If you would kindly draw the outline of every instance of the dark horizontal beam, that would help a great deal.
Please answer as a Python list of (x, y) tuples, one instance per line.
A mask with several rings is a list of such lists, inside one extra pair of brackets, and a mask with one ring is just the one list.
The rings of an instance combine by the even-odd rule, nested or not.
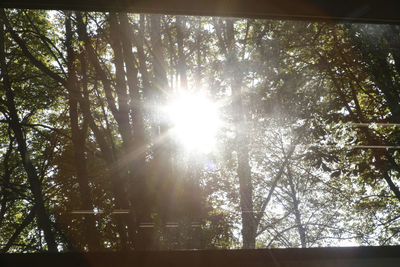
[(400, 23), (400, 13), (397, 8), (398, 1), (394, 0), (377, 1), (375, 0), (321, 0), (115, 0), (113, 1), (107, 0), (0, 0), (0, 7), (17, 8), (25, 8), (48, 9), (104, 11), (126, 11), (142, 13), (178, 14), (191, 15), (222, 16), (257, 18), (275, 18), (292, 19), (346, 21), (365, 22), (392, 23)]
[(91, 266), (96, 267), (115, 266), (122, 267), (135, 266), (146, 267), (159, 266), (178, 267), (182, 266), (199, 267), (235, 267), (250, 266), (254, 267), (279, 266), (294, 266), (299, 267), (306, 266), (311, 267), (318, 266), (322, 267), (345, 266), (349, 267), (356, 266), (370, 267), (375, 266), (383, 266), (388, 267), (400, 266), (400, 246), (393, 247), (364, 247), (342, 248), (318, 248), (296, 249), (270, 249), (248, 250), (220, 250), (198, 251), (164, 251), (130, 252), (68, 253), (7, 254), (0, 254), (0, 266), (5, 267), (11, 266), (16, 267), (22, 266), (59, 267), (67, 267), (71, 266), (82, 267)]

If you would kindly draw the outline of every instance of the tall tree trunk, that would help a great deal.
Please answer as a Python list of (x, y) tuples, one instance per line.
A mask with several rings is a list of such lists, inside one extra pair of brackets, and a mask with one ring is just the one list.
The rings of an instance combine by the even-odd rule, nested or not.
[[(79, 38), (84, 44), (84, 49), (89, 61), (94, 68), (103, 85), (108, 105), (118, 125), (123, 141), (130, 143), (129, 139), (131, 138), (129, 127), (129, 117), (127, 118), (126, 114), (120, 115), (120, 111), (115, 104), (112, 91), (111, 82), (107, 76), (107, 74), (101, 65), (87, 32), (86, 25), (84, 24), (82, 16), (80, 12), (76, 12), (78, 33)], [(116, 201), (116, 209), (128, 209), (129, 205), (125, 191), (127, 174), (126, 165), (121, 168), (121, 164), (126, 164), (126, 162), (119, 162), (114, 156), (111, 149), (109, 149), (107, 143), (95, 124), (88, 107), (85, 107), (88, 103), (81, 105), (86, 117), (89, 121), (89, 125), (94, 132), (96, 139), (101, 145), (103, 153), (105, 157), (111, 173), (113, 193)], [(120, 77), (122, 70), (120, 62), (118, 60), (117, 65), (119, 71), (118, 75), (117, 91), (119, 104), (119, 108), (125, 110), (127, 109), (124, 88), (124, 76)], [(128, 244), (127, 241), (127, 223), (125, 219), (119, 216), (116, 220), (118, 230), (120, 237), (121, 249), (126, 249)]]
[(136, 218), (135, 238), (131, 235), (132, 240), (136, 249), (144, 249), (152, 247), (152, 236), (138, 236), (140, 224), (151, 220), (151, 213), (148, 196), (148, 189), (146, 181), (147, 173), (146, 169), (147, 165), (145, 157), (147, 148), (147, 141), (144, 127), (143, 112), (143, 104), (139, 90), (138, 71), (135, 65), (136, 60), (132, 51), (132, 43), (133, 33), (126, 13), (120, 13), (119, 16), (121, 25), (121, 39), (123, 50), (124, 60), (126, 67), (127, 81), (131, 104), (131, 119), (133, 122), (133, 138), (131, 152), (133, 155), (133, 161), (130, 165), (131, 169), (132, 177), (130, 184), (130, 198)]
[(195, 43), (196, 59), (196, 67), (194, 81), (195, 79), (195, 86), (198, 88), (200, 88), (201, 84), (202, 72), (202, 58), (201, 43), (202, 39), (201, 30), (201, 17), (198, 18), (198, 20), (196, 28), (196, 39)]
[(185, 19), (181, 16), (177, 16), (176, 19), (177, 34), (178, 54), (178, 71), (180, 79), (180, 87), (186, 89), (187, 87), (187, 73), (186, 75), (187, 70), (186, 61), (184, 51), (184, 41), (185, 23)]
[[(122, 33), (120, 27), (116, 13), (111, 12), (109, 16), (110, 28), (110, 43), (114, 53), (113, 59), (115, 68), (116, 82), (115, 90), (117, 95), (118, 106), (117, 113), (115, 118), (118, 124), (118, 127), (124, 144), (123, 148), (127, 154), (133, 145), (131, 145), (132, 139), (132, 131), (129, 118), (130, 110), (128, 103), (128, 94), (127, 89), (125, 69), (124, 62), (124, 57), (122, 49), (121, 41), (120, 37)], [(127, 159), (128, 164), (129, 163), (130, 159)]]
[[(169, 219), (171, 207), (170, 204), (174, 196), (171, 193), (173, 189), (173, 181), (171, 165), (171, 149), (168, 134), (168, 124), (161, 118), (161, 114), (157, 114), (152, 126), (153, 132), (154, 158), (152, 162), (152, 175), (154, 179), (153, 183), (155, 195), (154, 196), (157, 200), (157, 205), (160, 212), (161, 221), (165, 222)], [(169, 89), (167, 76), (165, 59), (164, 59), (161, 35), (161, 15), (151, 15), (151, 31), (150, 35), (153, 55), (152, 60), (154, 75), (152, 86), (152, 95), (154, 106), (159, 107), (165, 104)]]
[[(79, 190), (81, 202), (81, 209), (86, 210), (93, 210), (93, 207), (91, 197), (85, 153), (85, 149), (87, 126), (86, 120), (81, 130), (78, 119), (78, 102), (81, 97), (81, 93), (77, 81), (74, 64), (75, 58), (75, 54), (72, 47), (72, 35), (70, 14), (67, 14), (65, 23), (66, 27), (66, 42), (68, 75), (66, 88), (68, 91), (68, 98), (71, 132), (72, 141), (74, 149), (74, 158), (76, 171), (76, 175), (79, 186)], [(101, 248), (98, 231), (96, 229), (96, 223), (93, 217), (89, 214), (84, 219), (84, 230), (86, 234), (87, 243), (90, 251), (97, 250)], [(81, 71), (86, 72), (86, 62), (81, 61)], [(85, 77), (87, 73), (82, 73), (82, 76)]]
[(5, 91), (6, 99), (5, 103), (8, 109), (8, 113), (9, 117), (8, 122), (10, 127), (14, 133), (18, 145), (18, 149), (25, 171), (26, 171), (31, 192), (32, 192), (36, 207), (36, 215), (39, 227), (43, 231), (47, 246), (49, 251), (57, 251), (57, 244), (55, 240), (55, 236), (52, 229), (51, 222), (48, 212), (46, 210), (42, 193), (42, 184), (38, 176), (37, 171), (33, 164), (31, 157), (29, 153), (21, 124), (18, 115), (15, 103), (15, 98), (10, 79), (9, 79), (4, 46), (5, 41), (4, 24), (0, 23), (0, 60), (1, 74), (3, 82), (3, 87)]
[(8, 206), (8, 202), (10, 197), (10, 180), (12, 172), (10, 166), (9, 167), (11, 154), (13, 151), (13, 144), (14, 140), (11, 138), (10, 133), (11, 129), (8, 130), (10, 138), (8, 147), (2, 158), (3, 168), (2, 183), (0, 195), (1, 195), (0, 208), (0, 224), (1, 226), (5, 217)]
[(161, 30), (160, 25), (161, 27), (161, 15), (151, 15), (151, 37), (153, 56), (154, 80), (153, 86), (160, 94), (165, 93), (168, 88), (168, 81), (166, 71), (166, 65), (162, 49)]
[[(104, 135), (104, 133), (96, 124), (93, 117), (91, 112), (89, 99), (87, 97), (83, 98), (80, 98), (80, 106), (82, 109), (84, 120), (87, 121), (90, 128), (92, 130), (97, 143), (99, 146), (106, 166), (109, 173), (109, 180), (111, 185), (111, 189), (116, 201), (116, 208), (121, 209), (126, 206), (127, 208), (127, 200), (125, 197), (125, 193), (121, 184), (120, 171), (119, 164), (117, 160), (113, 149), (113, 145), (108, 143)], [(115, 219), (116, 224), (118, 233), (121, 239), (120, 242), (120, 246), (123, 250), (127, 248), (126, 225), (125, 220), (118, 215)], [(88, 94), (84, 90), (84, 94)], [(85, 90), (87, 88), (82, 88)]]
[(141, 77), (143, 93), (144, 97), (148, 100), (151, 99), (151, 87), (149, 77), (149, 73), (147, 63), (146, 56), (144, 52), (144, 44), (145, 40), (144, 37), (146, 23), (145, 16), (146, 15), (140, 14), (139, 25), (138, 34), (135, 36), (133, 33), (132, 36), (137, 49), (138, 61), (139, 69)]
[(290, 190), (290, 197), (292, 198), (293, 210), (295, 216), (295, 220), (298, 233), (299, 234), (300, 242), (302, 248), (306, 248), (306, 233), (302, 223), (300, 210), (299, 209), (299, 205), (300, 203), (297, 197), (297, 193), (293, 182), (293, 178), (292, 173), (289, 166), (287, 166), (287, 177), (289, 182)]
[(243, 71), (241, 69), (237, 54), (235, 47), (235, 41), (233, 19), (226, 19), (226, 36), (227, 58), (227, 65), (230, 69), (229, 73), (231, 77), (232, 102), (233, 120), (235, 127), (235, 132), (236, 136), (235, 143), (238, 159), (237, 173), (239, 180), (240, 205), (241, 209), (242, 227), (243, 248), (250, 249), (255, 248), (256, 236), (256, 221), (254, 216), (253, 197), (253, 190), (251, 178), (251, 171), (249, 161), (249, 141), (246, 123), (246, 119), (241, 92), (242, 88)]

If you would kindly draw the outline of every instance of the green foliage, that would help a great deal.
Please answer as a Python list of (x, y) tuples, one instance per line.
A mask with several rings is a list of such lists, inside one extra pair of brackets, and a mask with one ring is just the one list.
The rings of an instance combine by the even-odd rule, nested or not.
[[(49, 231), (46, 232), (36, 209), (38, 205), (24, 158), (29, 158), (40, 181), (40, 190), (50, 229), (60, 250), (179, 249), (238, 248), (245, 237), (241, 230), (252, 224), (256, 247), (302, 247), (351, 244), (386, 245), (399, 243), (400, 160), (398, 150), (400, 134), (400, 31), (398, 26), (382, 25), (351, 25), (290, 21), (103, 13), (29, 10), (4, 10), (0, 17), (4, 41), (0, 88), (0, 247), (9, 252), (43, 251), (49, 248)], [(218, 134), (216, 150), (207, 154), (185, 151), (169, 132), (171, 125), (165, 121), (163, 106), (179, 91), (205, 94), (217, 104), (223, 124)], [(13, 122), (21, 128), (27, 150), (22, 158)], [(248, 184), (243, 183), (243, 166), (249, 166)], [(18, 118), (13, 118), (10, 102), (14, 103)], [(243, 202), (244, 196), (251, 200), (251, 205)]]

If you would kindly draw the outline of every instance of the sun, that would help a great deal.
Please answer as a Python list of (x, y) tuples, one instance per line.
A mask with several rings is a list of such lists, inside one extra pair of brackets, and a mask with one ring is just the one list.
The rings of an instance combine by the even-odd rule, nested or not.
[(169, 103), (166, 109), (166, 113), (171, 127), (170, 132), (174, 139), (184, 147), (187, 150), (195, 152), (209, 153), (215, 149), (217, 134), (221, 126), (220, 118), (217, 105), (202, 94), (198, 94), (180, 93), (170, 98)]

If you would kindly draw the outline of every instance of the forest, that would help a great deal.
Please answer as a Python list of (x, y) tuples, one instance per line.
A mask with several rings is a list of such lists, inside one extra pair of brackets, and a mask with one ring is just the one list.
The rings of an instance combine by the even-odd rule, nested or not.
[(204, 249), (234, 249), (347, 246), (399, 245), (400, 238), (400, 26), (384, 24), (343, 23), (148, 14), (0, 9), (0, 253), (37, 252)]

